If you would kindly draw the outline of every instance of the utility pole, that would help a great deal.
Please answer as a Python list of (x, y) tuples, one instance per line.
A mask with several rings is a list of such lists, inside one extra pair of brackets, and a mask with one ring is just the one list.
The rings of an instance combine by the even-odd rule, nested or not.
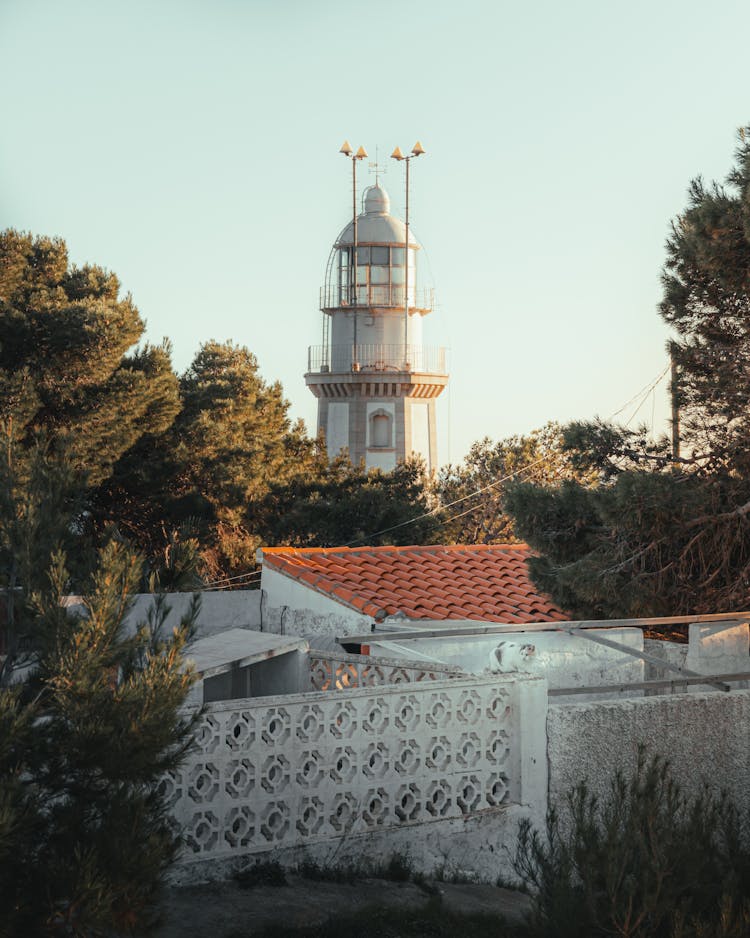
[(673, 466), (675, 469), (680, 459), (680, 430), (679, 415), (678, 392), (678, 368), (674, 353), (674, 348), (670, 345), (671, 373), (671, 382), (670, 386), (671, 396), (671, 430)]

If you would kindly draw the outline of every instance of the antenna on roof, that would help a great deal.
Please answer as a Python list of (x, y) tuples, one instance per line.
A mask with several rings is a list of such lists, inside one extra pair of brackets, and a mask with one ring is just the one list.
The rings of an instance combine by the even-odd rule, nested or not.
[(380, 164), (378, 160), (378, 148), (376, 145), (376, 154), (375, 161), (368, 164), (370, 173), (375, 173), (375, 185), (379, 186), (379, 176), (387, 173), (387, 164)]

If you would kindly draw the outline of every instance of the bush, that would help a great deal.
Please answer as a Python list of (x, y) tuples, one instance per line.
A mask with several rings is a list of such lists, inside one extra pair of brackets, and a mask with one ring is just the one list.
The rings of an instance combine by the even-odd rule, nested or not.
[(747, 901), (750, 878), (750, 857), (740, 841), (737, 811), (725, 796), (713, 797), (705, 790), (694, 799), (687, 798), (673, 778), (667, 762), (656, 755), (649, 760), (641, 748), (633, 778), (627, 779), (620, 771), (612, 779), (607, 797), (600, 803), (582, 782), (568, 796), (565, 822), (554, 806), (548, 812), (544, 837), (526, 821), (520, 827), (513, 867), (534, 895), (532, 934), (549, 938), (581, 938), (616, 935), (625, 938), (725, 938), (750, 934), (750, 906)]
[(182, 652), (197, 612), (197, 604), (169, 638), (160, 634), (169, 607), (157, 596), (153, 616), (131, 636), (122, 628), (140, 572), (140, 562), (114, 542), (104, 549), (85, 601), (87, 616), (68, 615), (61, 605), (67, 578), (62, 555), (54, 558), (47, 592), (34, 596), (36, 647), (27, 657), (26, 675), (0, 692), (0, 936), (128, 934), (151, 924), (161, 881), (179, 846), (160, 789), (162, 777), (178, 765), (191, 741), (194, 718), (180, 711), (194, 678), (183, 666)]

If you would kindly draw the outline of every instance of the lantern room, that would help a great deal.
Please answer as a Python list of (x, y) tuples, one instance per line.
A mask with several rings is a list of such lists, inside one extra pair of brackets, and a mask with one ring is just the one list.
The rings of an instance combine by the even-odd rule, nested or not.
[(408, 312), (424, 314), (432, 309), (432, 290), (417, 289), (417, 255), (422, 247), (410, 233), (408, 251), (406, 245), (406, 228), (404, 222), (390, 214), (390, 199), (384, 188), (377, 183), (365, 190), (362, 202), (362, 211), (357, 220), (356, 253), (354, 223), (350, 222), (338, 236), (330, 255), (321, 296), (321, 309), (326, 312), (358, 306), (376, 309), (404, 309), (408, 282)]

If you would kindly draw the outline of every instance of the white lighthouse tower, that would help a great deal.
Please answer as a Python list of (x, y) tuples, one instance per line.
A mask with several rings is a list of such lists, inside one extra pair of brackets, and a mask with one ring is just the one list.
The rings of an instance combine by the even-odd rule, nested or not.
[(364, 191), (362, 209), (340, 233), (332, 248), (319, 304), (323, 314), (323, 345), (309, 347), (306, 384), (318, 399), (318, 432), (324, 434), (330, 459), (346, 448), (354, 465), (363, 460), (366, 468), (394, 469), (398, 461), (415, 454), (423, 457), (429, 471), (437, 467), (435, 400), (448, 382), (444, 348), (425, 346), (422, 340), (423, 319), (433, 308), (433, 291), (420, 286), (418, 257), (421, 247), (402, 220), (390, 214), (390, 199), (382, 185), (378, 182)]

